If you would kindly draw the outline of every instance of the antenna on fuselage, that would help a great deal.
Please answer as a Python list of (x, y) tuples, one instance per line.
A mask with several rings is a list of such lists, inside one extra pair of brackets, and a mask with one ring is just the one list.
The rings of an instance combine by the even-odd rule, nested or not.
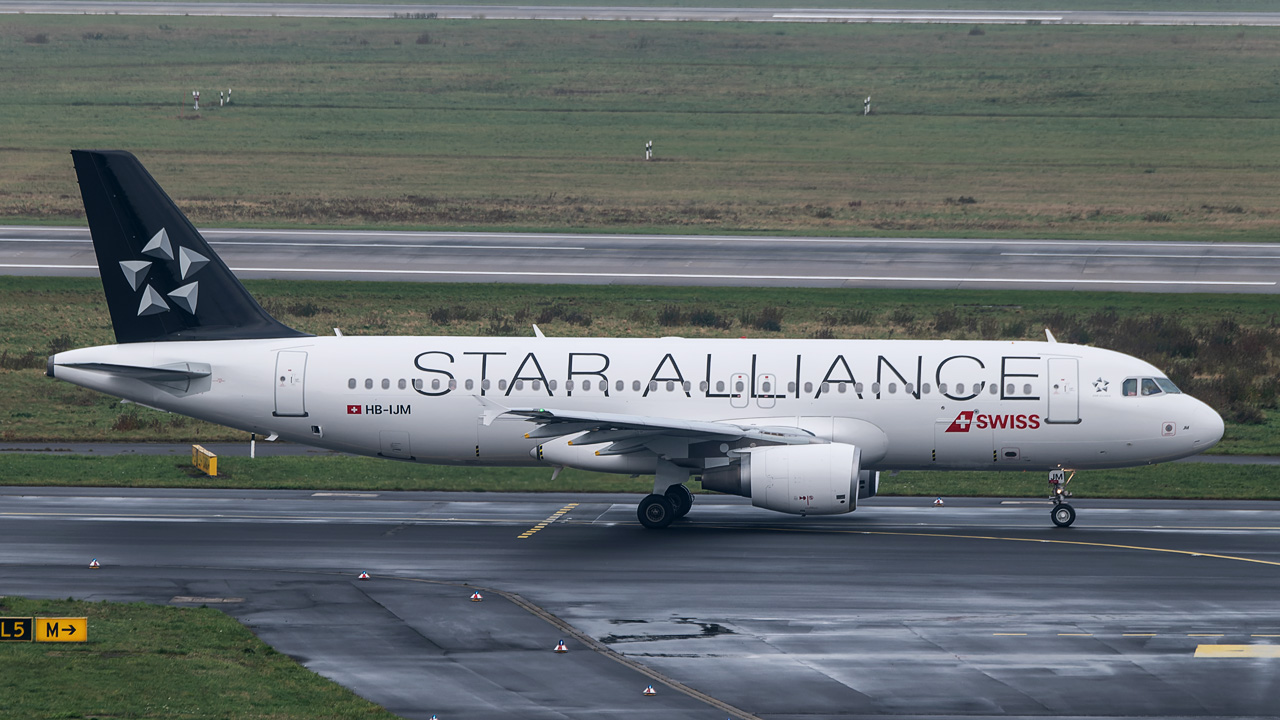
[(1048, 328), (1045, 328), (1045, 332), (1047, 340), (1047, 342), (1052, 343), (1057, 343), (1056, 339)]

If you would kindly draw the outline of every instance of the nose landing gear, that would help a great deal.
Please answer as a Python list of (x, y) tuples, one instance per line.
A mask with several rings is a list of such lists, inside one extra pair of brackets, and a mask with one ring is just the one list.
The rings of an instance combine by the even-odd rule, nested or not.
[(1050, 471), (1048, 481), (1050, 485), (1054, 504), (1051, 513), (1051, 519), (1055, 526), (1064, 528), (1072, 525), (1076, 518), (1076, 511), (1066, 500), (1073, 496), (1065, 487), (1074, 476), (1075, 472), (1060, 469)]

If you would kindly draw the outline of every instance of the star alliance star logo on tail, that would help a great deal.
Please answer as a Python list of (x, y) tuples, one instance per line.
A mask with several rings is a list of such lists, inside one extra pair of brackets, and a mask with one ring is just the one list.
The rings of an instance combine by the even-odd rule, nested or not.
[[(142, 249), (142, 254), (164, 261), (175, 283), (181, 283), (200, 271), (210, 260), (189, 248), (178, 246), (176, 255), (165, 228), (161, 228)], [(162, 295), (149, 283), (144, 283), (154, 262), (146, 260), (119, 261), (126, 280), (134, 291), (142, 290), (139, 307), (137, 313), (139, 317), (148, 316), (170, 311), (170, 307)], [(189, 282), (167, 293), (170, 302), (190, 314), (195, 316), (198, 300), (198, 282)]]

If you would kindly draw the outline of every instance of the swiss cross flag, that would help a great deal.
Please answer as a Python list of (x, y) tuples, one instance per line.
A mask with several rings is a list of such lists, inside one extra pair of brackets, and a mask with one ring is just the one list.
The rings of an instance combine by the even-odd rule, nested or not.
[(974, 419), (975, 411), (962, 411), (944, 432), (949, 433), (969, 433), (971, 424)]
[(355, 415), (362, 414), (362, 409), (360, 405), (347, 405), (347, 414), (351, 415)]

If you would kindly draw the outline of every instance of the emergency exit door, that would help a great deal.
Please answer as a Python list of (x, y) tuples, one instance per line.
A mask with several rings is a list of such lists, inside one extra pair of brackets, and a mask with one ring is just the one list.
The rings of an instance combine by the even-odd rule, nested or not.
[(1048, 409), (1046, 422), (1056, 424), (1079, 424), (1078, 360), (1074, 358), (1049, 358), (1048, 363)]
[(274, 415), (278, 417), (307, 417), (304, 400), (305, 372), (308, 353), (300, 351), (279, 351), (277, 357), (275, 380), (275, 408)]

